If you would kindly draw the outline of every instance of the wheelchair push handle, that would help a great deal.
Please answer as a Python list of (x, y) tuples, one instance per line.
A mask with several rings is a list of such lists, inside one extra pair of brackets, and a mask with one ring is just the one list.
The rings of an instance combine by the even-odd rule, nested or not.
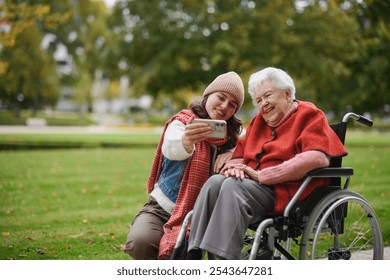
[(361, 115), (360, 115), (353, 113), (349, 113), (345, 114), (342, 120), (342, 122), (349, 122), (347, 121), (351, 118), (357, 121), (362, 124), (367, 126), (370, 127), (373, 125), (373, 121)]

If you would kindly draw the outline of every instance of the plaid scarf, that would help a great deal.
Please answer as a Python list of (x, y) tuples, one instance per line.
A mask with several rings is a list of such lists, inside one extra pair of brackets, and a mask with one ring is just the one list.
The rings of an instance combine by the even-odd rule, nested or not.
[[(179, 191), (175, 207), (169, 220), (164, 226), (164, 234), (160, 242), (159, 253), (159, 258), (162, 259), (169, 257), (175, 244), (184, 218), (188, 212), (192, 210), (199, 193), (204, 184), (210, 175), (210, 165), (211, 155), (210, 144), (220, 146), (226, 143), (228, 139), (228, 136), (223, 139), (208, 138), (204, 141), (198, 142), (195, 146), (196, 149), (194, 153), (188, 160)], [(185, 124), (186, 124), (191, 116), (198, 117), (190, 110), (183, 110), (168, 120), (165, 126), (154, 159), (148, 181), (148, 194), (152, 191), (156, 182), (157, 182), (161, 172), (162, 160), (162, 153), (161, 149), (166, 129), (173, 120), (178, 120)]]

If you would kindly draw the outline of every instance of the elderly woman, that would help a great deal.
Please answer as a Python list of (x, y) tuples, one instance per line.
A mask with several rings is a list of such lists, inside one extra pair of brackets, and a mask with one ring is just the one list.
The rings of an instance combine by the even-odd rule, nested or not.
[[(249, 225), (253, 223), (259, 223), (270, 215), (281, 213), (302, 183), (307, 172), (317, 168), (328, 167), (331, 157), (337, 157), (346, 155), (346, 150), (337, 136), (330, 127), (322, 111), (311, 103), (295, 100), (295, 87), (292, 78), (283, 70), (269, 67), (251, 75), (248, 86), (248, 90), (259, 111), (248, 126), (245, 137), (239, 140), (231, 160), (227, 162), (220, 174), (210, 177), (203, 187), (195, 205), (189, 241), (188, 259), (200, 259), (203, 251), (207, 251), (220, 258), (227, 259), (240, 259), (243, 245), (243, 238)], [(316, 188), (326, 184), (326, 180), (320, 178), (313, 181), (300, 198), (305, 198)]]

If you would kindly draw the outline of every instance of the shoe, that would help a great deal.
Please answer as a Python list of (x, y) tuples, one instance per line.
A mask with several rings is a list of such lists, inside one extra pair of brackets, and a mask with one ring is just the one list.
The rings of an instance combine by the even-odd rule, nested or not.
[(269, 249), (265, 249), (263, 250), (256, 255), (256, 259), (259, 260), (271, 260), (273, 256), (273, 251)]
[(201, 260), (202, 258), (202, 250), (200, 249), (193, 249), (189, 251), (188, 252), (186, 258), (188, 260)]

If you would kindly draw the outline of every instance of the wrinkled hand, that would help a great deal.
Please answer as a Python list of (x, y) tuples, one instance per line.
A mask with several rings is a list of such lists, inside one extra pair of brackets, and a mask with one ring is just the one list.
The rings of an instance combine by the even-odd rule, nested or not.
[(250, 167), (246, 165), (242, 164), (237, 164), (224, 171), (224, 175), (227, 177), (235, 177), (241, 179), (248, 178), (258, 182), (258, 175), (257, 171)]
[(213, 171), (215, 173), (219, 173), (225, 164), (225, 163), (231, 159), (233, 152), (229, 151), (222, 154), (218, 155), (215, 161)]
[(195, 144), (208, 138), (210, 136), (208, 135), (212, 133), (212, 127), (207, 124), (201, 123), (197, 123), (195, 124), (191, 122), (195, 119), (192, 116), (187, 123), (185, 127), (185, 130), (183, 135), (182, 140), (183, 145), (187, 151), (188, 153), (192, 152), (193, 146)]

